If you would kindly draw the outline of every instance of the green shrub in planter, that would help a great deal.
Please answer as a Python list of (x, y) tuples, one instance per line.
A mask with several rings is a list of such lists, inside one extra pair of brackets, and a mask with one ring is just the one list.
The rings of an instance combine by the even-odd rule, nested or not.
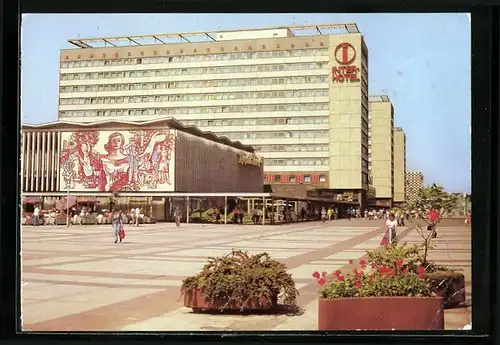
[(264, 297), (271, 301), (281, 295), (283, 305), (287, 307), (296, 307), (298, 293), (291, 275), (287, 271), (285, 265), (273, 259), (266, 253), (251, 255), (242, 251), (233, 251), (226, 256), (208, 258), (208, 262), (197, 275), (188, 277), (183, 280), (181, 290), (183, 294), (187, 291), (200, 290), (209, 304), (213, 304), (221, 300), (227, 302), (220, 309), (224, 310), (227, 305), (238, 305), (243, 308), (249, 300), (259, 300)]

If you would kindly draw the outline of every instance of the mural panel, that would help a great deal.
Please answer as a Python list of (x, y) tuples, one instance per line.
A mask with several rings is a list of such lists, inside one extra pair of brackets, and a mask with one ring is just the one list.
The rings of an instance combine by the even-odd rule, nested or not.
[(109, 131), (88, 131), (62, 132), (62, 145), (60, 157), (60, 190), (113, 192), (124, 191), (174, 191), (174, 160), (175, 130), (162, 129), (160, 130)]

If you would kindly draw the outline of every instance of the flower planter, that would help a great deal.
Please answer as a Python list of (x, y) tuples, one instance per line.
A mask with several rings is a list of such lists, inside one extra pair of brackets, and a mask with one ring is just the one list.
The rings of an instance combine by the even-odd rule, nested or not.
[(443, 297), (443, 303), (445, 309), (457, 307), (466, 300), (465, 287), (465, 278), (463, 274), (458, 272), (449, 272), (445, 271), (441, 272), (438, 271), (430, 274), (426, 274), (426, 278), (431, 282), (432, 290), (439, 296)]
[(318, 312), (318, 330), (438, 330), (444, 330), (444, 323), (443, 302), (442, 297), (365, 297), (359, 298), (319, 299)]
[(225, 310), (231, 311), (246, 310), (254, 311), (261, 310), (269, 310), (277, 307), (277, 298), (268, 299), (263, 297), (258, 301), (253, 300), (249, 301), (243, 305), (232, 303), (226, 306), (227, 301), (221, 300), (217, 300), (213, 303), (208, 303), (205, 299), (202, 292), (199, 289), (183, 290), (184, 298), (184, 306), (191, 309), (196, 313), (204, 311)]

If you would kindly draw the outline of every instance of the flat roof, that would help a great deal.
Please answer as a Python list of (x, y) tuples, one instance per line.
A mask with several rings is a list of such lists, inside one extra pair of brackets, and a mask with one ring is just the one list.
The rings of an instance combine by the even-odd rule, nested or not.
[(387, 95), (370, 95), (369, 98), (369, 102), (391, 102), (389, 96)]
[[(251, 31), (257, 31), (283, 29), (289, 29), (295, 36), (302, 31), (314, 31), (316, 35), (345, 33), (350, 34), (360, 33), (356, 23), (339, 23), (337, 24), (298, 25), (245, 29), (219, 30), (192, 32), (165, 33), (161, 34), (138, 35), (132, 36), (116, 36), (68, 39), (68, 43), (81, 49), (89, 48), (118, 47), (163, 44), (169, 44), (168, 40), (175, 39), (180, 40), (176, 43), (191, 43), (200, 42), (199, 39), (205, 39), (205, 41), (216, 41), (216, 34), (221, 33)], [(340, 32), (331, 33), (330, 30), (340, 30)]]
[(98, 127), (123, 126), (142, 127), (146, 127), (158, 125), (166, 125), (170, 128), (174, 129), (203, 138), (251, 153), (255, 153), (255, 149), (251, 146), (242, 144), (240, 141), (234, 141), (224, 136), (218, 136), (212, 132), (200, 130), (197, 126), (186, 126), (182, 124), (174, 118), (169, 117), (155, 120), (137, 122), (129, 121), (107, 120), (85, 123), (62, 120), (52, 122), (37, 124), (23, 124), (21, 128), (24, 130), (57, 129), (61, 130), (66, 129), (75, 129)]

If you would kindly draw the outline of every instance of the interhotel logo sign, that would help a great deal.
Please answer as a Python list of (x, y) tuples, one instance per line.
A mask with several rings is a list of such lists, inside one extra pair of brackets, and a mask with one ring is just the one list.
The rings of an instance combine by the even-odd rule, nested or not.
[(339, 66), (335, 67), (332, 67), (332, 78), (334, 83), (359, 82), (360, 80), (358, 76), (359, 68), (353, 64), (356, 58), (356, 51), (353, 45), (349, 43), (345, 42), (338, 45), (335, 49), (334, 53), (334, 57)]

